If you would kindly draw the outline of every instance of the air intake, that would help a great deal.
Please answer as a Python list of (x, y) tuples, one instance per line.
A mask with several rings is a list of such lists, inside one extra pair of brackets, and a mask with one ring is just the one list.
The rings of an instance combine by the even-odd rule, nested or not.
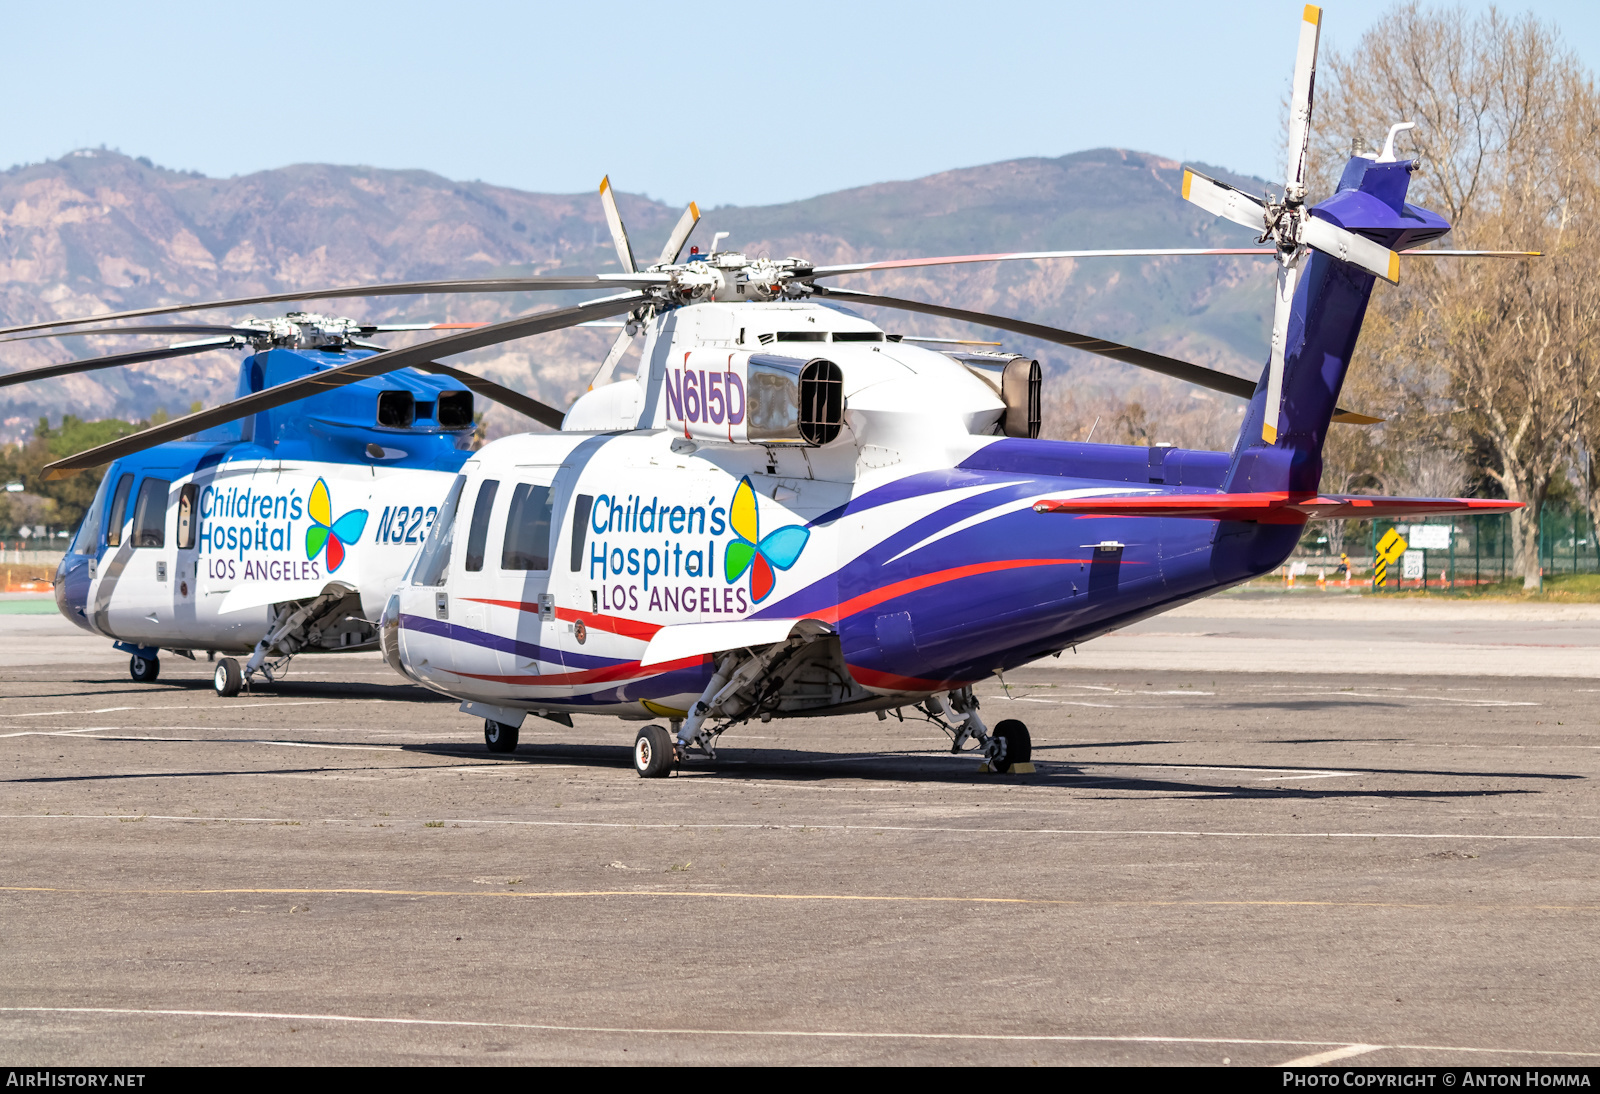
[(437, 421), (442, 429), (458, 429), (470, 427), (473, 423), (474, 409), (474, 397), (470, 391), (448, 391), (440, 393), (437, 403)]
[(382, 427), (393, 428), (411, 428), (415, 419), (415, 404), (413, 394), (407, 391), (390, 390), (381, 392), (378, 397), (377, 412), (377, 424)]
[(1001, 384), (1001, 395), (1006, 407), (1002, 425), (1005, 434), (1011, 437), (1038, 438), (1042, 427), (1042, 372), (1038, 361), (1019, 357), (1010, 361), (1004, 368)]
[(799, 396), (800, 400), (799, 430), (807, 444), (817, 446), (825, 445), (837, 438), (843, 423), (844, 398), (842, 372), (835, 363), (821, 358), (809, 361), (801, 371)]

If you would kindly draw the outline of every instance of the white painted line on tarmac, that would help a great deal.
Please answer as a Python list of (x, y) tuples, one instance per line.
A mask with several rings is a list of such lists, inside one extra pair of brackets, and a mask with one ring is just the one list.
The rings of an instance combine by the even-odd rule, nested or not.
[(1068, 761), (1075, 767), (1086, 767), (1181, 770), (1256, 773), (1263, 771), (1275, 771), (1296, 772), (1290, 775), (1262, 777), (1256, 781), (1266, 781), (1308, 778), (1343, 777), (1370, 773), (1365, 771), (1349, 770), (1305, 769), (1301, 768), (1281, 769), (1258, 767), (1242, 767), (1133, 763)]
[[(786, 1030), (588, 1026), (328, 1014), (215, 1010), (93, 1007), (0, 1007), (0, 1013), (78, 1014), (147, 1017), (184, 1017), (369, 1024), (455, 1028), (511, 1029), (543, 1032), (678, 1036), (876, 1040), (884, 1039), (963, 1042), (1029, 1042), (1188, 1045), (1238, 1045), (1274, 1047), (1349, 1048), (1348, 1042), (1277, 1039), (1107, 1035), (965, 1033), (846, 1030)], [(1428, 1045), (1392, 1044), (1369, 1046), (1374, 1050), (1382, 1049), (1594, 1059), (1600, 1059), (1600, 1052)]]
[(1043, 703), (1055, 705), (1071, 705), (1083, 707), (1091, 707), (1111, 709), (1117, 709), (1126, 705), (1122, 704), (1101, 703), (1078, 700), (1062, 700), (1026, 697), (1019, 697), (1016, 701), (1021, 701)]
[(1350, 1044), (1342, 1047), (1319, 1053), (1302, 1056), (1276, 1066), (1285, 1067), (1314, 1067), (1380, 1050), (1386, 1046), (1366, 1044)]
[[(33, 717), (98, 714), (117, 712), (186, 709), (191, 709), (192, 704), (154, 706), (124, 706), (83, 710), (59, 710), (0, 715), (5, 718), (29, 718)], [(311, 701), (277, 701), (240, 704), (229, 704), (228, 710), (248, 710), (264, 708), (296, 707), (310, 705), (328, 705), (334, 703), (346, 702), (346, 700), (313, 700)]]
[[(1545, 841), (1600, 841), (1600, 834), (1514, 834), (1373, 832), (1279, 832), (1204, 830), (1128, 830), (930, 826), (898, 826), (859, 824), (728, 822), (597, 822), (477, 818), (443, 818), (449, 824), (664, 830), (814, 830), (872, 832), (941, 833), (964, 835), (1049, 835), (1054, 836), (1303, 839)], [(0, 820), (129, 820), (136, 819), (194, 822), (282, 823), (295, 817), (242, 817), (189, 815), (48, 813), (44, 814), (0, 814)], [(321, 823), (367, 823), (371, 816), (332, 816), (312, 819)], [(459, 770), (455, 767), (427, 768), (429, 772)], [(393, 823), (405, 823), (422, 817), (391, 819)], [(484, 764), (479, 767), (502, 767), (511, 766)], [(579, 765), (539, 765), (554, 767)]]

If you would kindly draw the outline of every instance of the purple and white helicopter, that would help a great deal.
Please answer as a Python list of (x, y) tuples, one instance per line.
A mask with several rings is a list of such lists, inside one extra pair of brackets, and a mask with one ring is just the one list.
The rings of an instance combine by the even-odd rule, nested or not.
[[(587, 392), (566, 413), (559, 432), (508, 436), (471, 455), (454, 478), (425, 543), (377, 621), (384, 657), (401, 673), (462, 701), (461, 711), (484, 720), (487, 747), (509, 752), (530, 712), (570, 725), (573, 712), (642, 720), (633, 751), (640, 776), (663, 776), (694, 753), (713, 758), (719, 733), (748, 720), (917, 710), (996, 770), (1030, 770), (1031, 742), (1022, 721), (984, 722), (974, 683), (1274, 570), (1289, 556), (1309, 519), (1485, 513), (1516, 507), (1503, 501), (1320, 494), (1323, 443), (1332, 421), (1372, 422), (1336, 404), (1376, 278), (1398, 281), (1401, 254), (1522, 257), (1533, 252), (1415, 251), (1451, 230), (1438, 215), (1405, 203), (1414, 163), (1395, 156), (1395, 126), (1381, 153), (1352, 155), (1332, 196), (1308, 206), (1304, 180), (1320, 10), (1307, 6), (1301, 27), (1285, 189), (1263, 200), (1187, 170), (1184, 198), (1262, 233), (1259, 248), (1033, 252), (823, 266), (720, 252), (676, 260), (697, 218), (691, 205), (656, 265), (639, 269), (607, 183), (600, 190), (624, 272), (594, 276), (377, 286), (281, 295), (278, 299), (446, 291), (612, 288), (617, 294), (332, 367), (58, 463), (62, 473), (412, 364), (568, 325), (626, 314), (627, 323)], [(1243, 254), (1273, 258), (1278, 284), (1270, 360), (1255, 382), (1145, 351), (1037, 324), (827, 285), (839, 276), (922, 265), (1116, 256)], [(950, 318), (1090, 351), (1250, 400), (1231, 453), (1040, 440), (1040, 365), (1017, 354), (936, 350), (892, 335), (847, 309), (862, 304)], [(644, 336), (637, 376), (613, 377), (633, 337)]]

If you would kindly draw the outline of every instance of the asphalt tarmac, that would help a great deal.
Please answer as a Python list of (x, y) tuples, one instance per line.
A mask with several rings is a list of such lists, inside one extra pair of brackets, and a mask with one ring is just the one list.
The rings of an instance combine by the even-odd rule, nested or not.
[[(891, 1063), (1084, 1064), (1593, 1065), (1600, 1061), (1600, 1015), (1592, 1003), (1600, 924), (1600, 626), (1575, 618), (1566, 632), (1508, 619), (1467, 620), (1424, 652), (1451, 672), (1354, 671), (1329, 658), (1308, 672), (1231, 669), (1226, 642), (1313, 640), (1316, 619), (1221, 614), (1155, 624), (980, 688), (986, 718), (1022, 717), (1034, 733), (1037, 775), (983, 776), (928, 723), (863, 717), (750, 725), (725, 736), (716, 766), (694, 761), (671, 780), (640, 781), (628, 762), (634, 725), (580, 716), (574, 730), (531, 718), (514, 755), (487, 754), (479, 725), (364, 655), (298, 659), (283, 685), (228, 701), (211, 694), (208, 666), (166, 657), (157, 685), (131, 684), (123, 657), (47, 616), (0, 622), (0, 1062), (23, 1065), (534, 1063)], [(1566, 653), (1561, 676), (1509, 675), (1495, 645), (1527, 649), (1529, 637)], [(1169, 643), (1198, 668), (1159, 669), (1139, 634)], [(1369, 644), (1416, 622), (1394, 616), (1345, 637)], [(1429, 645), (1425, 633), (1391, 641), (1391, 653)]]

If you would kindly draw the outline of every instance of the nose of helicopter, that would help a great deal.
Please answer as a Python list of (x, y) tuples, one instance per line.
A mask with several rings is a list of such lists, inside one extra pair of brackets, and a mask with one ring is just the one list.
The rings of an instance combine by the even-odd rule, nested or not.
[(89, 560), (86, 556), (67, 554), (59, 565), (54, 577), (53, 584), (56, 603), (60, 613), (80, 628), (95, 633), (88, 620), (86, 608), (90, 584)]
[(397, 591), (388, 598), (381, 616), (379, 627), (381, 649), (385, 661), (396, 671), (407, 677), (416, 679), (407, 669), (401, 656), (399, 627), (400, 607), (400, 595)]

